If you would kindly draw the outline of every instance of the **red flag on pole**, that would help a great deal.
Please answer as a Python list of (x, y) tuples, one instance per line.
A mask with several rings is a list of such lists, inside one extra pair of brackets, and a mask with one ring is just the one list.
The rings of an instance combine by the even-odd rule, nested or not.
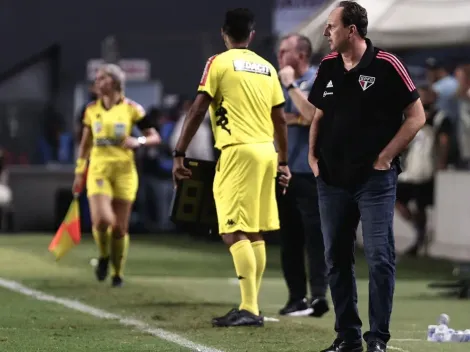
[(61, 258), (72, 248), (76, 245), (78, 245), (81, 239), (79, 199), (75, 196), (63, 221), (51, 242), (49, 246), (49, 251), (55, 255), (57, 261)]
[(71, 203), (63, 221), (52, 240), (48, 248), (55, 256), (57, 261), (61, 259), (70, 249), (79, 244), (81, 239), (80, 216), (80, 206), (78, 197), (81, 192), (86, 181), (87, 173), (88, 169), (86, 169), (84, 173), (83, 182), (79, 189), (74, 190), (74, 198)]

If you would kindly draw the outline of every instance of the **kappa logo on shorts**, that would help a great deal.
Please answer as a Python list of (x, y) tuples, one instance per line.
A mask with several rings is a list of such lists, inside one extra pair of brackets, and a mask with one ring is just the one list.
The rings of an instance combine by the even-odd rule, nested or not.
[(98, 187), (102, 187), (104, 183), (103, 179), (96, 179), (96, 183)]
[(360, 75), (359, 80), (360, 85), (363, 91), (367, 90), (370, 87), (375, 83), (375, 77)]
[(235, 224), (234, 220), (230, 219), (228, 219), (226, 224), (227, 226), (231, 226), (235, 225)]

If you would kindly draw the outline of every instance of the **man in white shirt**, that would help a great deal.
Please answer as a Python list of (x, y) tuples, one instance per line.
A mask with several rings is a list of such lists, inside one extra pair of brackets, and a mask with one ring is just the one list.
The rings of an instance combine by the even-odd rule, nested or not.
[[(199, 129), (198, 129), (186, 151), (186, 157), (202, 160), (207, 160), (211, 161), (214, 160), (214, 150), (212, 140), (212, 133), (210, 123), (209, 114), (206, 114), (205, 118)], [(181, 133), (182, 127), (188, 111), (193, 101), (189, 100), (182, 104), (183, 106), (182, 113), (175, 125), (172, 135), (169, 142), (171, 150), (175, 150), (177, 142)]]

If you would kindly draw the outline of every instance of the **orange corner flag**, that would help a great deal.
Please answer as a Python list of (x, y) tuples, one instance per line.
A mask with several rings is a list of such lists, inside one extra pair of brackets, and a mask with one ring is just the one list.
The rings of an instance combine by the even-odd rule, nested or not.
[(74, 246), (79, 244), (81, 238), (80, 221), (79, 199), (75, 197), (72, 202), (64, 219), (61, 225), (55, 235), (49, 246), (48, 250), (55, 255), (57, 261), (61, 258)]

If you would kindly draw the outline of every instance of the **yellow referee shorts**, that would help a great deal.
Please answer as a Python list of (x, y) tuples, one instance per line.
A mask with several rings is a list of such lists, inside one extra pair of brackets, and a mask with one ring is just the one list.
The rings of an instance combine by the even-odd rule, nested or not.
[(220, 234), (229, 234), (239, 231), (247, 233), (256, 233), (262, 231), (271, 231), (279, 229), (279, 219), (275, 191), (278, 158), (273, 143), (242, 144), (230, 146), (223, 149), (218, 162), (213, 188)]
[(104, 161), (99, 159), (95, 160), (92, 159), (89, 166), (86, 185), (88, 197), (99, 194), (106, 195), (113, 199), (120, 199), (133, 202), (135, 200), (138, 187), (138, 176), (134, 161)]

